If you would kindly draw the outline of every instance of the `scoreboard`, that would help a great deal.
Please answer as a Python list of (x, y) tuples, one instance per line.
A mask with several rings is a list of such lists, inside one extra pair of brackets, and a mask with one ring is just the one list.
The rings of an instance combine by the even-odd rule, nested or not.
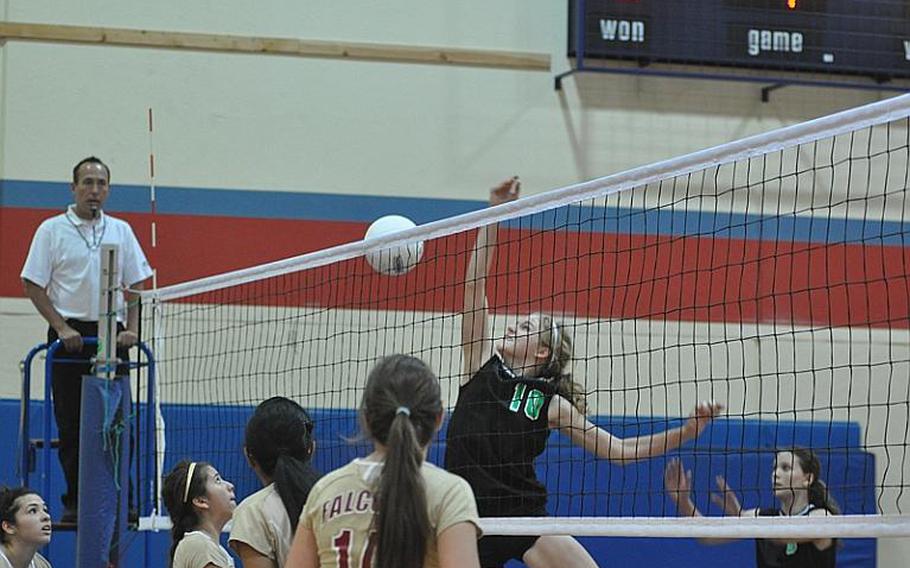
[[(645, 64), (653, 62), (756, 68), (769, 70), (832, 73), (869, 76), (881, 81), (893, 78), (910, 78), (910, 0), (569, 0), (569, 56), (576, 57), (577, 39), (583, 41), (584, 57), (633, 60)], [(575, 30), (580, 14), (583, 18), (582, 38), (577, 38)]]

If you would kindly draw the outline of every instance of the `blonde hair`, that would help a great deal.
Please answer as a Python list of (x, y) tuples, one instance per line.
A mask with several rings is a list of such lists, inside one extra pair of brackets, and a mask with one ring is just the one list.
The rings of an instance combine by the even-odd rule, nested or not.
[(582, 413), (587, 412), (586, 395), (583, 386), (573, 380), (571, 372), (571, 366), (573, 354), (573, 343), (571, 335), (562, 323), (557, 321), (552, 315), (540, 314), (540, 342), (550, 350), (550, 355), (547, 361), (538, 370), (538, 376), (551, 378), (554, 382), (558, 394), (570, 402)]

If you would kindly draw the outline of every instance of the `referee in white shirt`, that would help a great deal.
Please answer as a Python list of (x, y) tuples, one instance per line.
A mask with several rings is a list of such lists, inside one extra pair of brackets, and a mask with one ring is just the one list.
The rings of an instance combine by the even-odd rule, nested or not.
[[(81, 160), (74, 168), (71, 188), (75, 202), (63, 213), (45, 220), (35, 232), (21, 275), (26, 295), (49, 325), (48, 343), (60, 338), (66, 350), (57, 356), (89, 360), (97, 350), (83, 345), (83, 336), (98, 336), (101, 257), (101, 244), (119, 245), (119, 272), (123, 287), (136, 289), (152, 275), (152, 270), (130, 226), (125, 221), (103, 214), (103, 206), (109, 194), (110, 169), (99, 159), (92, 156)], [(54, 364), (52, 375), (52, 392), (60, 442), (58, 452), (68, 489), (62, 497), (64, 512), (61, 522), (72, 523), (77, 519), (80, 408), (82, 375), (91, 373), (90, 364)], [(128, 349), (138, 341), (139, 311), (132, 294), (128, 292), (117, 297), (118, 331), (118, 357), (128, 362)], [(123, 364), (117, 374), (127, 374), (128, 370)]]

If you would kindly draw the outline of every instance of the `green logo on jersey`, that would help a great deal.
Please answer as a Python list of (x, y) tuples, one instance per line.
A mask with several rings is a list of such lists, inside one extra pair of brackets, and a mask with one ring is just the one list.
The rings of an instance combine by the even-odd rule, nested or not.
[[(537, 389), (531, 389), (528, 393), (527, 398), (524, 403), (524, 413), (529, 419), (534, 420), (538, 419), (545, 400), (545, 395)], [(518, 383), (515, 387), (512, 399), (509, 406), (510, 411), (517, 412), (522, 409), (522, 402), (527, 386), (522, 383)]]

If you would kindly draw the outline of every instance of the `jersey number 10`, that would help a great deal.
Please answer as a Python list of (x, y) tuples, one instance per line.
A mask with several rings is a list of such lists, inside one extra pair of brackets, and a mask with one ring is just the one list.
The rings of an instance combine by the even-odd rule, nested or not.
[[(353, 568), (350, 563), (350, 551), (354, 547), (353, 534), (350, 529), (343, 529), (333, 538), (333, 547), (335, 551), (338, 568)], [(374, 533), (371, 532), (362, 551), (361, 556), (360, 568), (371, 568), (372, 557), (374, 550)]]
[[(524, 413), (529, 419), (534, 420), (538, 419), (545, 400), (545, 396), (539, 389), (530, 389), (524, 402)], [(518, 412), (522, 407), (522, 401), (528, 386), (522, 383), (518, 383), (515, 387), (510, 405), (509, 410), (513, 412)]]

